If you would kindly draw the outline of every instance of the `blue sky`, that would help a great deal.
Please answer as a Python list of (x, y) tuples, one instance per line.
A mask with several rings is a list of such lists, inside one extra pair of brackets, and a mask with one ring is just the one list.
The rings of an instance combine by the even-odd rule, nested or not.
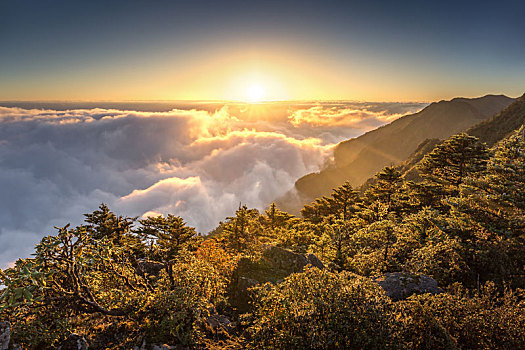
[(269, 76), (266, 88), (270, 99), (340, 99), (386, 101), (399, 100), (432, 100), (457, 96), (475, 96), (487, 93), (503, 93), (513, 96), (522, 95), (525, 78), (525, 20), (525, 3), (521, 1), (362, 1), (128, 1), (51, 1), (7, 0), (0, 3), (0, 39), (3, 53), (0, 57), (0, 100), (63, 99), (242, 99), (242, 84), (231, 81), (260, 79)]

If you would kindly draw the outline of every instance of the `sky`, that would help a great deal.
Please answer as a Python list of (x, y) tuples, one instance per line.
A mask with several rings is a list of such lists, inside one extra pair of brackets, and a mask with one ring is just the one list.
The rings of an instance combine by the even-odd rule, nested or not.
[(480, 1), (208, 1), (114, 0), (110, 1), (2, 0), (0, 6), (0, 100), (248, 100), (432, 101), (460, 96), (471, 97), (500, 92), (513, 97), (523, 94), (525, 77), (525, 20), (525, 2), (518, 0)]

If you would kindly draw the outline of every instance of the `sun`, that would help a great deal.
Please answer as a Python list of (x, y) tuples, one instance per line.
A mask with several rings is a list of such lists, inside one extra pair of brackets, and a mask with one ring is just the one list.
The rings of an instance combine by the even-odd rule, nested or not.
[(265, 91), (263, 87), (261, 85), (257, 84), (253, 84), (248, 87), (248, 88), (246, 92), (247, 96), (249, 102), (259, 102), (263, 100), (265, 96)]

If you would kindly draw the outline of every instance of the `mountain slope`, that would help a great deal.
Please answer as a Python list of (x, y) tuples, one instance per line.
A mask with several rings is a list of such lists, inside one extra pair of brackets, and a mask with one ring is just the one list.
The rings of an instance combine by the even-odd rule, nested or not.
[(488, 95), (483, 97), (471, 99), (459, 98), (430, 104), (420, 112), (400, 118), (389, 124), (369, 132), (357, 138), (342, 142), (334, 149), (334, 164), (318, 173), (309, 174), (299, 179), (296, 183), (296, 188), (301, 198), (306, 199), (311, 199), (327, 194), (334, 188), (347, 181), (356, 186), (361, 184), (374, 174), (385, 166), (399, 164), (412, 154), (425, 139), (444, 139), (480, 123), (510, 105), (514, 99), (501, 95)]
[(490, 146), (509, 135), (509, 134), (525, 124), (525, 94), (513, 103), (499, 113), (498, 113), (491, 118), (484, 121), (474, 126), (467, 130), (468, 134), (475, 136)]

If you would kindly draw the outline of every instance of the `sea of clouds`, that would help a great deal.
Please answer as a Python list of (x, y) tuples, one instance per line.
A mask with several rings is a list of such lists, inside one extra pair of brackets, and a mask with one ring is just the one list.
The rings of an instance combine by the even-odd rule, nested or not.
[(20, 257), (27, 257), (42, 236), (54, 233), (54, 226), (77, 225), (82, 222), (84, 213), (91, 213), (103, 202), (119, 215), (142, 216), (172, 213), (179, 215), (205, 235), (227, 216), (231, 216), (241, 203), (261, 210), (274, 200), (293, 188), (295, 180), (307, 173), (319, 170), (331, 157), (334, 145), (338, 142), (361, 134), (408, 113), (420, 110), (426, 104), (416, 103), (327, 103), (266, 104), (256, 106), (228, 104), (212, 108), (180, 107), (165, 111), (137, 111), (125, 105), (120, 108), (40, 108), (0, 107), (0, 269)]

